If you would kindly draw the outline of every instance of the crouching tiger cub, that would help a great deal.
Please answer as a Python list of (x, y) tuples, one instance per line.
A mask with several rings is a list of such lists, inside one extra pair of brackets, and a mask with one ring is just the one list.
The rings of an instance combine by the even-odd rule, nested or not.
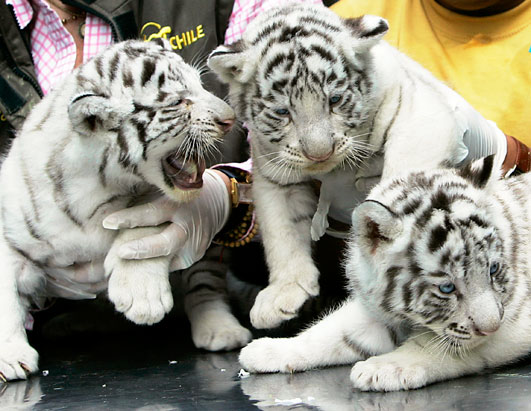
[(291, 372), (329, 365), (355, 363), (350, 378), (354, 386), (362, 390), (390, 391), (415, 388), (513, 362), (531, 351), (531, 275), (530, 260), (531, 224), (530, 192), (531, 174), (526, 174), (508, 179), (498, 179), (491, 155), (462, 169), (439, 169), (415, 172), (383, 181), (371, 191), (367, 200), (354, 210), (345, 267), (351, 295), (343, 306), (294, 338), (282, 339), (263, 338), (253, 341), (241, 351), (240, 360), (245, 369), (255, 372)]
[[(137, 324), (150, 324), (159, 321), (173, 306), (169, 277), (170, 256), (142, 261), (125, 261), (116, 257), (116, 248), (125, 241), (161, 230), (157, 227), (127, 230), (120, 233), (102, 228), (102, 221), (107, 214), (139, 201), (140, 196), (161, 192), (176, 202), (186, 201), (200, 194), (204, 178), (217, 178), (205, 172), (205, 156), (234, 122), (234, 112), (226, 103), (203, 89), (198, 71), (189, 66), (165, 43), (156, 44), (139, 41), (128, 41), (115, 45), (77, 69), (34, 108), (14, 142), (0, 170), (0, 260), (2, 264), (0, 285), (0, 379), (24, 378), (37, 370), (37, 353), (27, 342), (24, 325), (28, 308), (46, 297), (91, 298), (105, 289), (116, 308)], [(86, 278), (68, 278), (62, 268), (85, 263), (90, 266)], [(238, 324), (233, 334), (242, 340), (235, 346), (244, 345), (250, 338), (250, 333)], [(200, 303), (191, 308), (193, 321), (201, 321), (201, 315), (192, 313), (195, 308), (208, 316)]]
[[(229, 46), (220, 46), (210, 56), (209, 65), (230, 87), (230, 100), (238, 115), (250, 129), (253, 164), (253, 193), (270, 275), (270, 284), (258, 295), (251, 313), (251, 321), (256, 328), (271, 328), (295, 316), (306, 299), (319, 293), (318, 272), (311, 255), (311, 240), (319, 238), (327, 229), (327, 215), (348, 225), (352, 208), (365, 198), (366, 192), (359, 189), (364, 177), (369, 177), (383, 155), (383, 174), (380, 169), (372, 175), (391, 176), (406, 168), (433, 167), (443, 164), (457, 165), (470, 159), (466, 143), (478, 139), (486, 149), (477, 157), (499, 152), (502, 160), (505, 154), (505, 137), (494, 125), (483, 118), (459, 96), (410, 59), (380, 39), (388, 29), (387, 21), (374, 15), (355, 19), (342, 19), (327, 8), (307, 5), (289, 5), (262, 14), (249, 25), (240, 42)], [(312, 180), (319, 180), (321, 186), (317, 212)]]

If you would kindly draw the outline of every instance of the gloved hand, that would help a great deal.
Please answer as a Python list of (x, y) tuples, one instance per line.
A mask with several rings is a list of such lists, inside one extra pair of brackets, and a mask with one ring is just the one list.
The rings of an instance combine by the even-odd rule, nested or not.
[(93, 260), (93, 261), (82, 263), (77, 263), (67, 266), (47, 266), (46, 271), (50, 276), (46, 283), (46, 293), (50, 296), (71, 299), (91, 299), (96, 298), (97, 294), (106, 289), (107, 285), (103, 264), (103, 260)]
[(118, 249), (118, 255), (125, 259), (143, 259), (162, 256), (174, 255), (171, 265), (171, 270), (185, 269), (203, 257), (213, 238), (225, 224), (228, 218), (231, 207), (227, 185), (218, 172), (211, 170), (206, 170), (203, 175), (203, 185), (199, 197), (187, 203), (177, 203), (165, 197), (161, 197), (152, 202), (115, 212), (104, 219), (103, 226), (108, 229), (132, 228), (142, 226), (156, 226), (167, 222), (171, 222), (161, 233), (152, 235), (125, 243)]
[(358, 191), (365, 194), (366, 197), (371, 189), (380, 181), (382, 174), (384, 162), (384, 154), (374, 154), (366, 160), (364, 164), (360, 167), (355, 176), (355, 186)]
[(493, 121), (485, 121), (480, 123), (481, 127), (474, 124), (470, 128), (463, 136), (463, 142), (469, 150), (468, 155), (463, 162), (465, 164), (476, 159), (490, 155), (495, 153), (494, 166), (497, 168), (502, 168), (502, 165), (507, 154), (507, 140), (505, 135), (497, 126)]

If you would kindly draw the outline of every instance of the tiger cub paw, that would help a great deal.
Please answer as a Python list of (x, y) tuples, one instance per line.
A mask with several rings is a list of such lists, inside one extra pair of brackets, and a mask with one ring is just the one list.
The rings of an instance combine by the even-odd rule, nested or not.
[(290, 373), (296, 371), (302, 371), (309, 368), (304, 359), (298, 352), (300, 351), (300, 345), (298, 350), (297, 347), (298, 343), (291, 338), (266, 338), (268, 337), (255, 340), (242, 349), (239, 356), (239, 361), (243, 368), (248, 371), (254, 373), (270, 373), (275, 372)]
[(138, 261), (130, 260), (121, 260), (115, 263), (110, 273), (108, 287), (108, 298), (115, 306), (116, 310), (123, 313), (128, 319), (137, 324), (145, 324), (149, 325), (159, 322), (173, 308), (173, 301), (167, 264), (160, 258)]
[(192, 323), (192, 338), (196, 347), (210, 351), (227, 351), (242, 347), (248, 343), (252, 338), (251, 332), (239, 324), (236, 318), (227, 313), (215, 311), (206, 311), (202, 316)]
[(393, 391), (414, 389), (425, 386), (429, 383), (428, 378), (428, 371), (425, 366), (407, 361), (402, 361), (390, 358), (386, 355), (372, 357), (365, 361), (360, 361), (353, 366), (350, 377), (354, 387), (364, 391)]
[(36, 350), (30, 346), (28, 342), (23, 339), (13, 340), (0, 342), (0, 384), (12, 380), (23, 380), (27, 379), (29, 375), (36, 373), (38, 370), (38, 354)]
[(252, 325), (258, 329), (262, 329), (275, 328), (285, 321), (293, 318), (297, 316), (299, 310), (308, 298), (319, 294), (319, 286), (317, 280), (315, 282), (303, 287), (297, 282), (277, 284), (271, 284), (260, 292), (257, 296), (254, 304), (250, 312), (250, 317)]

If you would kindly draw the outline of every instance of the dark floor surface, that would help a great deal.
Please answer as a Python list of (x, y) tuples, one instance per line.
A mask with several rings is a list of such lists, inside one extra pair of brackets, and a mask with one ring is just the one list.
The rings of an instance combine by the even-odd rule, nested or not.
[(209, 353), (195, 349), (191, 342), (187, 323), (179, 319), (170, 333), (161, 331), (164, 327), (148, 327), (118, 330), (112, 333), (74, 339), (64, 338), (52, 342), (45, 339), (32, 342), (41, 354), (40, 373), (29, 380), (0, 385), (0, 409), (49, 410), (205, 410), (284, 409), (365, 410), (531, 410), (531, 361), (483, 375), (462, 378), (407, 392), (385, 393), (364, 393), (352, 390), (348, 380), (350, 367), (338, 367), (288, 375), (276, 374), (239, 377), (240, 366), (237, 361), (237, 353)]

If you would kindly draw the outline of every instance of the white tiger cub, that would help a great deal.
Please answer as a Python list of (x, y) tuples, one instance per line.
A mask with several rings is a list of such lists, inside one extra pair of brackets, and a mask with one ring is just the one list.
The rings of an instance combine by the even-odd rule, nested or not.
[[(356, 189), (383, 156), (383, 177), (393, 175), (402, 170), (446, 164), (456, 165), (469, 160), (466, 142), (486, 139), (481, 156), (499, 152), (499, 160), (505, 157), (505, 137), (494, 125), (484, 119), (459, 96), (410, 59), (380, 39), (388, 30), (387, 22), (380, 17), (366, 16), (355, 19), (342, 19), (327, 8), (297, 4), (270, 10), (251, 22), (239, 43), (219, 47), (210, 55), (209, 66), (229, 85), (231, 104), (250, 130), (253, 165), (253, 194), (270, 273), (270, 284), (258, 295), (251, 313), (252, 324), (258, 328), (271, 328), (295, 316), (306, 299), (319, 293), (318, 272), (311, 255), (311, 240), (319, 238), (327, 228), (327, 215), (348, 225), (353, 207), (364, 199), (366, 193)], [(322, 181), (317, 213), (311, 180)]]
[(434, 382), (458, 377), (513, 362), (531, 351), (531, 214), (530, 173), (507, 179), (498, 179), (493, 157), (489, 156), (462, 169), (439, 169), (416, 172), (383, 181), (371, 191), (367, 200), (354, 210), (345, 267), (351, 296), (343, 306), (294, 338), (264, 338), (253, 341), (241, 351), (240, 360), (245, 369), (255, 372), (290, 372), (331, 365), (355, 363), (350, 376), (353, 385), (362, 390), (389, 391), (418, 388)]
[[(203, 89), (198, 71), (188, 65), (165, 43), (158, 44), (139, 41), (128, 41), (114, 45), (76, 70), (36, 106), (22, 128), (0, 170), (0, 259), (2, 266), (0, 287), (0, 379), (9, 380), (23, 378), (37, 370), (38, 353), (27, 343), (24, 324), (29, 307), (47, 297), (90, 298), (105, 290), (117, 309), (135, 323), (150, 324), (159, 321), (173, 306), (169, 277), (170, 256), (141, 261), (127, 261), (117, 258), (114, 250), (126, 240), (161, 230), (157, 228), (125, 230), (119, 234), (103, 228), (102, 221), (107, 214), (137, 202), (142, 195), (164, 193), (174, 201), (185, 201), (200, 194), (204, 178), (217, 178), (205, 172), (205, 156), (234, 123), (234, 112), (226, 103)], [(239, 325), (225, 305), (200, 295), (187, 309), (193, 326), (208, 317), (204, 303), (215, 304), (217, 323), (222, 326), (220, 317), (224, 312), (232, 325), (232, 348), (240, 346), (251, 340), (249, 331)], [(90, 262), (86, 278), (68, 278), (62, 268)], [(208, 281), (204, 273), (188, 280), (188, 286), (195, 288)]]

